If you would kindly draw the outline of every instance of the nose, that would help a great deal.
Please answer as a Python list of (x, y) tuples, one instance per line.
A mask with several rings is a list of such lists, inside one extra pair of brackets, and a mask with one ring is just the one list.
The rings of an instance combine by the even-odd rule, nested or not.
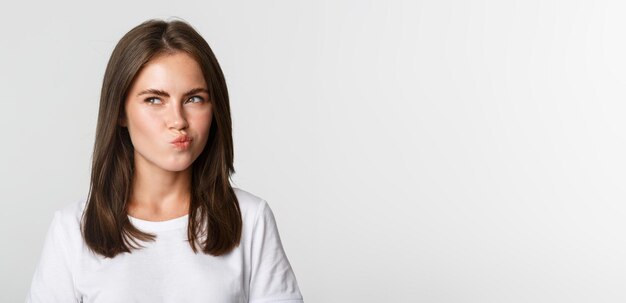
[(188, 123), (186, 119), (185, 114), (181, 107), (176, 104), (176, 102), (171, 102), (171, 107), (168, 114), (168, 128), (174, 130), (179, 131), (188, 128)]

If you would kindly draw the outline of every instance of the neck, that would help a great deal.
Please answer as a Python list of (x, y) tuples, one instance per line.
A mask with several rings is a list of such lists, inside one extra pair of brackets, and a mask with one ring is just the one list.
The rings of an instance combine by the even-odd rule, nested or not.
[(191, 190), (191, 166), (182, 171), (167, 171), (153, 165), (147, 165), (147, 163), (135, 163), (135, 168), (133, 173), (130, 198), (128, 202), (128, 214), (134, 217), (141, 218), (169, 218), (178, 217), (187, 214), (189, 209)]

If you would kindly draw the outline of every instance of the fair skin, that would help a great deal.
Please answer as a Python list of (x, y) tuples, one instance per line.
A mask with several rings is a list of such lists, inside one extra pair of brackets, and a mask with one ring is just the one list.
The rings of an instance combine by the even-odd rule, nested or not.
[[(199, 65), (191, 56), (182, 52), (159, 55), (149, 61), (137, 74), (129, 90), (125, 105), (125, 114), (120, 121), (120, 125), (128, 129), (134, 149), (134, 170), (131, 188), (131, 196), (128, 202), (128, 215), (139, 219), (151, 221), (162, 221), (180, 217), (188, 213), (189, 208), (192, 164), (201, 153), (206, 145), (212, 119), (213, 108), (208, 95), (207, 86)], [(192, 137), (188, 148), (182, 148), (170, 142), (182, 134)], [(193, 89), (200, 89), (188, 94)]]

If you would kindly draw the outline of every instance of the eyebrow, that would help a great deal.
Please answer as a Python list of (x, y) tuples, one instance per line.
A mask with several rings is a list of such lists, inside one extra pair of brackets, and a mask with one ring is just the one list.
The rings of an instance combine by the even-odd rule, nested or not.
[[(150, 88), (142, 91), (136, 95), (139, 96), (145, 94), (153, 94), (166, 97), (170, 97), (170, 95), (166, 92), (162, 90)], [(185, 93), (184, 96), (186, 96), (194, 94), (201, 92), (209, 93), (207, 89), (205, 88), (194, 88)]]

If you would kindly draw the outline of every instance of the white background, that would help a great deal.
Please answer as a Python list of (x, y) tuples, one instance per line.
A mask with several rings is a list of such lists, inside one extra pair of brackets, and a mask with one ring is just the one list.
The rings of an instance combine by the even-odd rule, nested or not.
[(3, 136), (0, 151), (0, 288), (0, 302), (23, 302), (54, 211), (86, 194), (102, 76), (112, 49), (124, 33), (148, 18), (179, 17), (192, 24), (211, 45), (225, 74), (231, 98), (235, 146), (235, 185), (266, 199), (274, 211), (283, 242), (306, 302), (626, 302), (626, 190), (625, 89), (626, 75), (626, 4), (622, 1), (495, 0), (491, 1), (283, 1), (111, 1), (92, 3), (57, 1), (0, 5), (0, 128)]

